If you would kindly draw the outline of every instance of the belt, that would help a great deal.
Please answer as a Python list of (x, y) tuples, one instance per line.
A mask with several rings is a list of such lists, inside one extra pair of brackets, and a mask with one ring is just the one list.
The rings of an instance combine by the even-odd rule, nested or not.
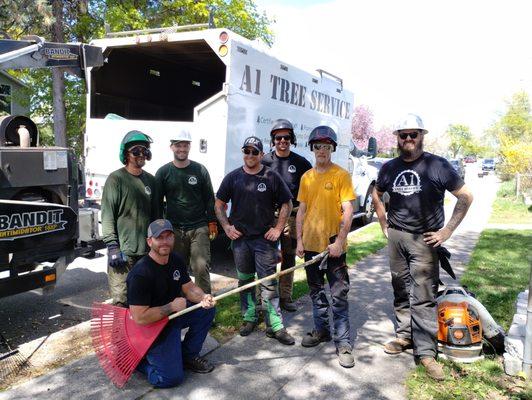
[(406, 229), (401, 227), (399, 227), (393, 224), (389, 223), (388, 224), (388, 228), (389, 228), (400, 231), (412, 234), (422, 234), (422, 232), (418, 232), (411, 230)]

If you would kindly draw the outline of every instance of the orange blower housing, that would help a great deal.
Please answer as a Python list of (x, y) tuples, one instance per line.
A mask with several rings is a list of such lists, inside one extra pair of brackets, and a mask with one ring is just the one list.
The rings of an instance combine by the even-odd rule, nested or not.
[(444, 344), (455, 346), (470, 346), (474, 344), (478, 344), (482, 342), (482, 328), (479, 316), (475, 310), (469, 306), (467, 302), (462, 302), (458, 303), (452, 302), (444, 301), (438, 305), (438, 341)]

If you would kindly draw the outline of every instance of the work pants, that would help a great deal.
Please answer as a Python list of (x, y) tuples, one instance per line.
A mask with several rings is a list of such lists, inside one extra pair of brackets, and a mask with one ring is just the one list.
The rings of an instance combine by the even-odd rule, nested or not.
[[(183, 361), (192, 359), (198, 357), (215, 315), (215, 308), (208, 309), (200, 308), (171, 320), (148, 351), (146, 357), (142, 360), (137, 369), (146, 375), (150, 384), (159, 388), (166, 388), (176, 386), (183, 382), (184, 378)], [(186, 327), (190, 328), (181, 342), (181, 330)], [(187, 302), (187, 306), (193, 305)]]
[[(285, 270), (295, 266), (295, 261), (297, 242), (295, 220), (295, 216), (290, 216), (286, 224), (280, 237), (281, 253), (282, 253), (281, 270)], [(294, 272), (289, 273), (279, 277), (279, 295), (280, 299), (288, 302), (292, 302), (292, 296)]]
[[(329, 314), (329, 303), (325, 291), (325, 275), (329, 284), (332, 302), (333, 325), (334, 327), (333, 338), (337, 348), (344, 346), (351, 347), (348, 294), (349, 288), (349, 277), (346, 262), (346, 253), (337, 258), (328, 257), (326, 264), (326, 269), (319, 269), (321, 260), (306, 267), (305, 266), (306, 274), (313, 306), (313, 316), (315, 328), (318, 332), (330, 333)], [(308, 261), (320, 253), (305, 251), (305, 261)]]
[(175, 238), (174, 251), (180, 254), (191, 269), (195, 280), (195, 284), (201, 288), (207, 294), (211, 294), (210, 269), (211, 256), (210, 249), (209, 230), (207, 226), (197, 228), (185, 231), (175, 227)]
[(438, 288), (439, 272), (439, 263), (436, 249), (424, 243), (422, 234), (414, 234), (388, 228), (388, 245), (392, 283), (394, 294), (394, 308), (397, 325), (396, 334), (398, 338), (404, 338), (413, 340), (415, 356), (437, 357), (437, 306), (436, 297)]
[[(244, 237), (233, 241), (233, 254), (238, 277), (238, 286), (240, 287), (255, 280), (255, 274), (261, 279), (276, 272), (276, 266), (278, 261), (277, 242), (272, 242), (260, 236), (253, 237)], [(283, 328), (283, 324), (282, 317), (279, 305), (279, 297), (276, 279), (270, 279), (260, 284), (260, 291), (263, 304), (266, 325), (275, 332)], [(256, 296), (255, 288), (251, 288), (240, 292), (241, 310), (244, 321), (257, 323), (258, 319)]]
[(107, 268), (108, 276), (108, 280), (110, 295), (115, 305), (127, 306), (127, 286), (126, 282), (127, 276), (129, 272), (133, 267), (143, 256), (129, 256), (125, 255), (127, 264), (125, 266), (116, 268), (108, 266)]

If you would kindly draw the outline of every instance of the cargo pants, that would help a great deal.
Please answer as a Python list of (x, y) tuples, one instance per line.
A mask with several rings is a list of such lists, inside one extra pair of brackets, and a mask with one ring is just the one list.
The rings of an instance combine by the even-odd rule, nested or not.
[(190, 266), (193, 275), (195, 279), (195, 284), (201, 288), (205, 293), (210, 294), (211, 290), (210, 271), (211, 254), (208, 225), (194, 229), (184, 231), (174, 226), (175, 234), (175, 238), (174, 251), (180, 254), (184, 259), (186, 264)]
[(143, 256), (129, 256), (125, 255), (127, 264), (123, 267), (118, 268), (107, 266), (108, 277), (108, 281), (110, 293), (114, 305), (127, 306), (127, 286), (126, 282), (127, 276), (129, 272), (133, 267)]
[(415, 234), (388, 228), (388, 245), (392, 283), (394, 294), (394, 310), (397, 324), (396, 333), (398, 338), (412, 339), (414, 348), (414, 355), (418, 357), (437, 357), (437, 304), (436, 300), (439, 277), (439, 262), (437, 252), (434, 247), (425, 244), (422, 234)]
[[(281, 271), (285, 270), (295, 266), (295, 261), (297, 242), (295, 220), (295, 214), (294, 216), (290, 216), (280, 236), (281, 254), (282, 252)], [(288, 302), (292, 302), (292, 296), (294, 272), (279, 277), (279, 295), (280, 299)]]

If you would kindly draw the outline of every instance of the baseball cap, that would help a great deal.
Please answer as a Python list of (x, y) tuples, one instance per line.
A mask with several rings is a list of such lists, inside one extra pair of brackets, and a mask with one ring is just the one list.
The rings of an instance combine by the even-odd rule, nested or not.
[(147, 234), (148, 238), (154, 237), (157, 238), (161, 235), (162, 232), (166, 231), (170, 231), (174, 233), (173, 227), (170, 221), (169, 221), (165, 219), (158, 219), (154, 221), (149, 225)]
[(251, 147), (261, 152), (263, 152), (263, 144), (262, 142), (259, 138), (254, 136), (249, 136), (251, 137), (246, 138), (242, 147), (243, 148), (247, 147)]

